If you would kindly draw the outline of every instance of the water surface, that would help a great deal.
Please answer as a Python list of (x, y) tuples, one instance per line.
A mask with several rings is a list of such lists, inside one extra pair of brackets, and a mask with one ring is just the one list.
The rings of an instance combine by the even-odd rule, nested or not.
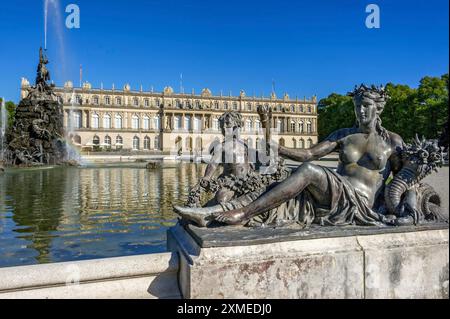
[(176, 223), (176, 216), (173, 212), (172, 205), (184, 202), (191, 186), (195, 184), (204, 168), (202, 165), (187, 163), (165, 164), (162, 168), (147, 170), (136, 164), (110, 165), (103, 167), (67, 168), (18, 169), (9, 170), (0, 176), (0, 267), (36, 264), (152, 253), (166, 251), (166, 229)]

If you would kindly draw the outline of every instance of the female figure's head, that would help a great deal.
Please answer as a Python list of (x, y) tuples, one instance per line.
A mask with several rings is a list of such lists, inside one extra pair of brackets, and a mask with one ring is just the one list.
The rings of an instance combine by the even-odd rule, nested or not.
[(240, 113), (234, 111), (230, 111), (225, 113), (219, 118), (219, 123), (223, 136), (228, 137), (239, 137), (239, 132), (243, 125), (242, 117)]
[(382, 122), (380, 116), (386, 104), (388, 97), (384, 87), (378, 87), (374, 86), (368, 87), (362, 84), (358, 87), (356, 87), (354, 91), (347, 94), (352, 97), (355, 106), (356, 124), (359, 127), (373, 127), (380, 136), (385, 140), (389, 137), (387, 130), (381, 126)]

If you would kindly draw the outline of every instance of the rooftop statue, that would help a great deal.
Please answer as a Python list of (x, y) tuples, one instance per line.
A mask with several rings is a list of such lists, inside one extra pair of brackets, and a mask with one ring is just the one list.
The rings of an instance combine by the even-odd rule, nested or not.
[[(199, 216), (207, 220), (214, 220), (224, 224), (253, 226), (280, 225), (289, 222), (295, 222), (306, 228), (313, 224), (333, 226), (349, 225), (372, 226), (395, 226), (410, 225), (444, 220), (440, 205), (440, 197), (430, 186), (422, 183), (422, 179), (442, 165), (442, 152), (437, 142), (417, 139), (411, 144), (405, 144), (400, 136), (383, 128), (380, 117), (388, 97), (383, 87), (361, 85), (349, 94), (353, 99), (355, 108), (356, 122), (354, 127), (337, 130), (323, 141), (309, 149), (291, 149), (278, 145), (279, 155), (303, 163), (282, 181), (274, 181), (268, 186), (212, 207), (191, 209), (177, 207), (177, 212), (184, 217)], [(310, 163), (335, 151), (339, 152), (339, 162), (336, 170)], [(269, 141), (271, 116), (270, 110), (261, 106), (258, 110)], [(268, 147), (275, 146), (272, 141)]]

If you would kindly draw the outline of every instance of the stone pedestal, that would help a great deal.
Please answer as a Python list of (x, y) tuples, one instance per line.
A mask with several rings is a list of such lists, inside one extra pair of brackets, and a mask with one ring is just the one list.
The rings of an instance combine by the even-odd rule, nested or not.
[(180, 257), (179, 284), (182, 295), (188, 299), (207, 298), (351, 298), (357, 299), (368, 298), (448, 298), (448, 282), (449, 278), (448, 225), (438, 225), (421, 227), (389, 228), (352, 227), (338, 228), (319, 228), (302, 231), (295, 227), (278, 229), (252, 229), (237, 227), (230, 227), (210, 229), (201, 229), (190, 225), (185, 227), (178, 225), (169, 231), (168, 241), (169, 249), (178, 252)]

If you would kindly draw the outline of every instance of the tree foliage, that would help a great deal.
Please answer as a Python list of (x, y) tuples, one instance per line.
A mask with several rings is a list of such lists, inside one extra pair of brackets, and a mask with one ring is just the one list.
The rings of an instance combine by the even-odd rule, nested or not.
[[(385, 128), (402, 136), (405, 141), (411, 140), (417, 133), (428, 138), (438, 138), (443, 130), (445, 124), (448, 120), (448, 112), (449, 108), (448, 95), (449, 84), (448, 81), (448, 73), (440, 77), (433, 77), (427, 76), (421, 79), (418, 88), (411, 88), (407, 85), (388, 83), (386, 88), (390, 97), (381, 116), (382, 121)], [(355, 124), (354, 108), (352, 100), (350, 97), (334, 93), (319, 101), (319, 139), (322, 140), (334, 131), (340, 128), (351, 127)]]

